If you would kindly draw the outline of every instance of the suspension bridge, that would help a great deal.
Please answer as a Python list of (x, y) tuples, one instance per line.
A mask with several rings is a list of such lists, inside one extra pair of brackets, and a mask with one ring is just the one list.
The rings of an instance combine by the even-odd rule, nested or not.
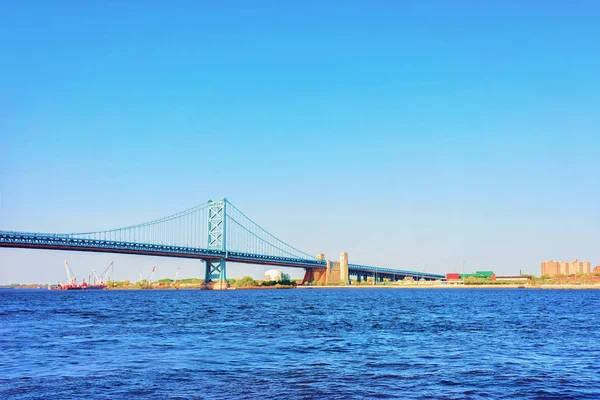
[(283, 267), (303, 268), (305, 272), (303, 283), (317, 282), (326, 283), (349, 282), (351, 275), (359, 281), (371, 277), (379, 281), (386, 279), (395, 280), (408, 278), (430, 280), (444, 279), (443, 275), (438, 274), (348, 263), (348, 253), (341, 253), (339, 262), (326, 260), (323, 254), (312, 256), (279, 239), (258, 225), (226, 199), (218, 201), (209, 201), (173, 215), (144, 223), (111, 230), (63, 234), (8, 231), (0, 231), (0, 247), (71, 251), (100, 252), (199, 259), (205, 262), (204, 279), (206, 289), (227, 289), (226, 262), (268, 265)]

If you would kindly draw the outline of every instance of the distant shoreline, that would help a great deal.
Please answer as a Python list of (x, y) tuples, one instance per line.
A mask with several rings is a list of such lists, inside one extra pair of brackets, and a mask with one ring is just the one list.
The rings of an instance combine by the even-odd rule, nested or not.
[(350, 289), (504, 289), (565, 289), (593, 289), (600, 290), (600, 285), (575, 285), (571, 284), (555, 285), (545, 285), (533, 286), (513, 284), (495, 285), (463, 285), (430, 285), (424, 284), (422, 285), (408, 285), (404, 286), (400, 285), (360, 285), (338, 286), (298, 286), (297, 289), (320, 289), (329, 288)]
[[(550, 289), (555, 290), (600, 290), (600, 284), (589, 285), (557, 284), (540, 285), (534, 286), (513, 284), (499, 285), (436, 285), (420, 284), (422, 285), (358, 285), (338, 286), (334, 285), (316, 286), (305, 286), (299, 285), (295, 287), (285, 286), (275, 286), (239, 287), (241, 288), (231, 287), (226, 290), (269, 290), (292, 289), (314, 290), (325, 289), (381, 289), (385, 290), (402, 289), (445, 289), (449, 290), (470, 289), (529, 289), (546, 290)], [(149, 291), (204, 290), (199, 287), (182, 287), (178, 288), (172, 287), (164, 287), (142, 288), (138, 287), (116, 288), (104, 289), (110, 291)], [(47, 290), (47, 287), (0, 287), (0, 289), (25, 290)], [(96, 292), (97, 290), (82, 290), (87, 292), (92, 291)]]

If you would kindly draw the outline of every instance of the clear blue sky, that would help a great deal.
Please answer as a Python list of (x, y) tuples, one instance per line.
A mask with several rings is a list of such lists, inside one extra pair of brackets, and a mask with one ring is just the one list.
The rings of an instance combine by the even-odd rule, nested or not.
[[(579, 258), (600, 265), (600, 23), (600, 7), (596, 1), (494, 2), (467, 1), (341, 2), (181, 2), (148, 4), (140, 2), (38, 2), (6, 1), (0, 7), (0, 229), (63, 232), (112, 228), (160, 217), (210, 199), (226, 197), (272, 233), (310, 253), (325, 252), (331, 260), (348, 250), (352, 262), (403, 268), (416, 267), (434, 272), (461, 271), (463, 259), (467, 270), (491, 269), (503, 274), (526, 272), (539, 274), (541, 260)], [(158, 276), (173, 276), (178, 265), (186, 276), (202, 276), (199, 262), (139, 257), (0, 249), (0, 284), (16, 281), (55, 282), (64, 278), (62, 260), (67, 259), (80, 276), (115, 259), (118, 279), (136, 279), (136, 268), (148, 270), (156, 263)], [(264, 268), (231, 266), (229, 276), (261, 275)]]

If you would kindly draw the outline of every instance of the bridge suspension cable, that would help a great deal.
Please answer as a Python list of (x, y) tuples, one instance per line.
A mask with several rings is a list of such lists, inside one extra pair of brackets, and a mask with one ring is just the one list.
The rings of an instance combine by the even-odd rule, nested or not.
[[(81, 239), (162, 245), (192, 248), (208, 248), (208, 220), (209, 206), (220, 203), (209, 201), (172, 215), (143, 223), (110, 230), (70, 233), (62, 236), (77, 239)], [(221, 202), (225, 215), (224, 221), (225, 242), (224, 251), (288, 258), (312, 260), (317, 258), (292, 246), (276, 237), (256, 223), (227, 200), (223, 198)]]
[(139, 243), (169, 245), (174, 246), (203, 248), (206, 242), (207, 233), (206, 219), (207, 209), (209, 202), (206, 202), (178, 213), (151, 221), (135, 225), (103, 231), (85, 232), (72, 233), (65, 235), (71, 238)]
[(276, 237), (256, 223), (242, 212), (230, 202), (226, 200), (227, 201), (226, 212), (227, 217), (226, 222), (227, 228), (226, 247), (228, 251), (246, 252), (250, 253), (289, 258), (316, 259), (316, 257), (301, 251)]

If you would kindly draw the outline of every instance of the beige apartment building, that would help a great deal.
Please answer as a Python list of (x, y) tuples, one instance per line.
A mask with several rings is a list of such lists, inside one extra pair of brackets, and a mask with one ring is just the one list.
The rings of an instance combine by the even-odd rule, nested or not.
[(591, 262), (582, 262), (576, 259), (572, 262), (545, 261), (541, 263), (541, 275), (548, 275), (552, 276), (561, 274), (564, 275), (568, 275), (580, 273), (590, 273), (591, 269)]

